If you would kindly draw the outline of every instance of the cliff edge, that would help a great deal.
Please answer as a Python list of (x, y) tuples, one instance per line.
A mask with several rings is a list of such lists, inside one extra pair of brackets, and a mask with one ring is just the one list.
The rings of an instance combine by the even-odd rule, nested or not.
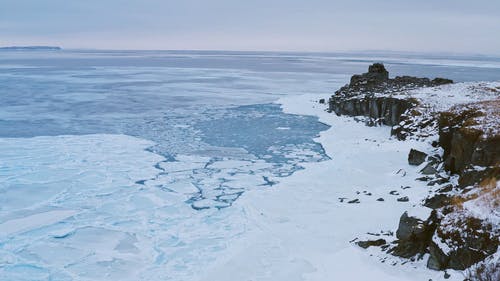
[[(377, 245), (392, 255), (410, 259), (427, 259), (427, 267), (437, 270), (453, 269), (464, 270), (473, 267), (500, 269), (498, 249), (500, 240), (500, 82), (455, 83), (451, 80), (443, 78), (434, 79), (402, 76), (391, 79), (383, 64), (377, 63), (370, 66), (367, 73), (352, 76), (349, 84), (339, 89), (328, 101), (328, 110), (338, 115), (361, 116), (368, 126), (387, 125), (392, 127), (391, 135), (399, 140), (416, 139), (427, 143), (429, 148), (425, 152), (412, 149), (407, 157), (409, 165), (419, 166), (421, 177), (414, 180), (428, 182), (430, 195), (422, 202), (422, 207), (432, 209), (431, 215), (426, 218), (413, 217), (405, 213), (401, 216), (395, 239), (392, 244)], [(359, 246), (376, 245), (376, 241), (361, 241)]]

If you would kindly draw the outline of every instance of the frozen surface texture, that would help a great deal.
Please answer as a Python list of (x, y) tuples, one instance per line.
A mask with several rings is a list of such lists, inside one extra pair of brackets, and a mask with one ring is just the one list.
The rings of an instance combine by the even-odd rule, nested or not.
[[(407, 260), (389, 256), (378, 249), (370, 248), (365, 250), (353, 243), (360, 240), (384, 238), (390, 242), (394, 239), (390, 232), (395, 230), (401, 213), (408, 210), (410, 214), (425, 217), (429, 215), (430, 209), (419, 206), (430, 190), (425, 183), (413, 180), (419, 175), (419, 167), (407, 165), (407, 153), (411, 148), (426, 149), (427, 143), (411, 140), (403, 142), (390, 138), (390, 127), (368, 127), (350, 117), (341, 117), (325, 112), (326, 106), (317, 104), (311, 96), (280, 99), (286, 112), (319, 115), (321, 121), (331, 125), (329, 130), (322, 132), (318, 140), (324, 144), (325, 151), (333, 160), (305, 164), (305, 168), (286, 178), (274, 189), (246, 193), (233, 207), (244, 209), (251, 222), (243, 238), (232, 244), (219, 258), (210, 271), (199, 280), (311, 280), (444, 280), (443, 272), (431, 271), (425, 268), (425, 260), (411, 262)], [(462, 272), (450, 272), (450, 280), (463, 280)], [(401, 196), (407, 196), (410, 201), (404, 202), (397, 201)], [(359, 203), (350, 204), (356, 198)], [(276, 204), (277, 200), (287, 203)]]
[[(440, 280), (436, 273), (430, 273), (416, 263), (402, 268), (391, 266), (396, 260), (380, 264), (378, 257), (371, 258), (349, 242), (357, 234), (377, 229), (393, 229), (399, 214), (424, 196), (426, 190), (416, 185), (409, 189), (399, 188), (411, 183), (397, 171), (405, 164), (407, 150), (388, 138), (388, 129), (368, 128), (349, 119), (334, 117), (313, 101), (346, 82), (349, 74), (365, 68), (374, 58), (366, 55), (243, 53), (203, 52), (125, 52), (73, 51), (21, 53), (0, 52), (0, 280), (225, 280), (368, 280)], [(489, 62), (479, 58), (452, 61), (438, 57), (425, 60), (414, 56), (409, 64), (396, 55), (389, 59), (396, 71), (418, 75), (421, 70), (440, 77), (451, 71), (453, 80), (469, 80), (478, 75), (492, 77), (500, 73), (499, 61)], [(399, 202), (388, 193), (395, 189), (410, 202)], [(341, 203), (339, 197), (360, 200), (359, 204)], [(273, 102), (282, 97), (296, 97), (283, 100), (285, 110)], [(385, 203), (376, 200), (384, 196)]]
[[(70, 53), (69, 58), (46, 61), (42, 58), (32, 58), (17, 65), (3, 65), (0, 69), (1, 94), (0, 129), (0, 279), (23, 280), (189, 280), (221, 250), (228, 241), (245, 231), (244, 214), (228, 208), (247, 190), (271, 188), (283, 178), (302, 168), (302, 163), (328, 160), (321, 145), (312, 140), (319, 132), (328, 128), (314, 117), (285, 114), (278, 105), (269, 103), (279, 96), (327, 88), (343, 77), (331, 79), (324, 74), (263, 72), (240, 69), (175, 68), (160, 66), (133, 66), (133, 58), (122, 56), (120, 62), (106, 63), (108, 58), (81, 58)], [(152, 61), (143, 55), (143, 61)]]
[[(179, 156), (178, 160), (184, 162), (163, 162), (164, 158), (146, 150), (153, 142), (122, 135), (85, 135), (79, 136), (38, 137), (26, 139), (0, 139), (0, 174), (2, 185), (0, 189), (0, 275), (5, 280), (189, 280), (224, 248), (227, 242), (243, 234), (247, 226), (246, 216), (241, 210), (228, 208), (221, 210), (213, 208), (200, 212), (184, 202), (199, 190), (191, 185), (193, 174), (197, 174), (209, 161), (207, 157)], [(265, 161), (231, 161), (212, 163), (220, 176), (227, 176), (223, 169), (242, 170), (242, 175), (234, 174), (235, 182), (254, 183), (254, 178), (245, 175), (250, 166), (266, 166)], [(168, 170), (168, 176), (177, 179), (170, 185), (170, 190), (155, 185), (136, 183), (144, 179), (155, 177), (158, 182)], [(228, 200), (238, 196), (229, 193), (225, 195)], [(211, 181), (207, 175), (204, 180)]]

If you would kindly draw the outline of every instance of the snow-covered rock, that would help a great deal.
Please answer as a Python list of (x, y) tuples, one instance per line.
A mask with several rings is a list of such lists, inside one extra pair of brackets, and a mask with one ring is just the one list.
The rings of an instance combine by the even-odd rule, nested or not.
[(409, 216), (405, 212), (401, 218), (397, 234), (397, 246), (388, 251), (397, 256), (408, 258), (429, 253), (427, 264), (429, 268), (439, 270), (449, 268), (463, 270), (497, 252), (500, 234), (498, 227), (500, 208), (500, 193), (498, 186), (500, 175), (500, 82), (484, 82), (451, 84), (452, 80), (406, 77), (388, 78), (388, 74), (382, 64), (373, 64), (368, 73), (353, 76), (350, 83), (339, 90), (329, 99), (329, 110), (341, 115), (362, 116), (369, 118), (368, 125), (383, 124), (392, 126), (391, 134), (402, 140), (415, 138), (434, 148), (434, 155), (428, 157), (426, 153), (412, 149), (408, 157), (409, 164), (419, 166), (420, 173), (425, 175), (418, 180), (428, 181), (429, 186), (436, 186), (440, 187), (426, 199), (424, 205), (437, 210), (428, 219)]

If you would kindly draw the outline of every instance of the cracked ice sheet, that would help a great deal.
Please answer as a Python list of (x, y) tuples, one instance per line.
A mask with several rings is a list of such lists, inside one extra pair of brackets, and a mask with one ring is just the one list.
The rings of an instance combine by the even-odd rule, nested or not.
[[(234, 209), (195, 211), (186, 202), (186, 195), (136, 183), (141, 180), (156, 177), (162, 170), (155, 168), (156, 164), (166, 159), (146, 150), (155, 143), (123, 135), (86, 135), (82, 136), (70, 136), (0, 139), (0, 271), (1, 280), (191, 280), (193, 275), (210, 262), (219, 251), (225, 248), (226, 241), (239, 236), (245, 230), (244, 215)], [(200, 159), (180, 155), (179, 159), (193, 163), (202, 163)]]
[[(228, 246), (210, 268), (195, 280), (202, 281), (220, 280), (299, 281), (350, 280), (359, 281), (371, 280), (398, 281), (444, 280), (444, 273), (430, 270), (425, 267), (426, 260), (401, 264), (407, 260), (388, 256), (377, 248), (363, 249), (348, 242), (356, 238), (362, 239), (375, 238), (366, 232), (395, 231), (403, 211), (425, 215), (429, 210), (418, 205), (430, 190), (424, 183), (415, 181), (419, 168), (407, 165), (407, 154), (411, 147), (428, 152), (430, 147), (423, 142), (413, 141), (401, 142), (390, 138), (390, 127), (368, 127), (348, 117), (341, 117), (325, 112), (326, 107), (315, 102), (322, 97), (311, 95), (281, 99), (284, 110), (289, 113), (318, 115), (321, 121), (332, 126), (329, 130), (322, 132), (318, 139), (332, 160), (315, 163), (304, 163), (304, 169), (282, 180), (273, 189), (246, 192), (231, 208), (241, 208), (248, 218), (247, 232), (241, 239), (228, 242)], [(361, 204), (348, 204), (339, 202), (338, 197), (360, 198)], [(463, 280), (462, 272), (448, 271), (451, 275), (450, 280)], [(409, 196), (410, 201), (403, 203), (395, 200), (401, 196)], [(390, 190), (398, 190), (400, 196), (390, 196)], [(397, 173), (400, 168), (406, 169), (406, 176)], [(371, 192), (372, 196), (357, 193), (365, 190)], [(384, 202), (375, 201), (380, 197), (386, 198)], [(393, 238), (383, 236), (390, 242)], [(385, 263), (380, 262), (381, 258), (386, 258)], [(403, 190), (402, 186), (412, 186)]]

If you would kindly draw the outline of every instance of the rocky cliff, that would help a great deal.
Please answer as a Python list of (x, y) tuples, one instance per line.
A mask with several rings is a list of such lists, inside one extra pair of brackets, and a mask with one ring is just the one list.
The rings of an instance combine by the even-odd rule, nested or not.
[(392, 126), (399, 124), (403, 114), (409, 109), (417, 106), (419, 101), (409, 98), (403, 99), (391, 96), (394, 94), (399, 94), (402, 92), (423, 87), (429, 87), (453, 83), (451, 79), (437, 78), (433, 80), (408, 76), (400, 76), (390, 79), (389, 74), (383, 64), (377, 63), (370, 66), (367, 73), (352, 76), (349, 84), (339, 89), (329, 100), (329, 110), (339, 115), (360, 116), (365, 116), (370, 118), (368, 123), (372, 125), (377, 124), (382, 124)]
[[(439, 143), (444, 151), (443, 155), (445, 168), (449, 171), (460, 175), (460, 184), (463, 187), (477, 183), (486, 178), (497, 177), (499, 173), (500, 157), (500, 134), (498, 125), (500, 118), (500, 100), (493, 100), (455, 106), (448, 111), (442, 112), (439, 119)], [(477, 167), (481, 167), (481, 171), (478, 174)]]
[(498, 252), (500, 232), (500, 189), (498, 185), (500, 178), (500, 83), (486, 84), (476, 83), (453, 85), (451, 80), (441, 78), (431, 79), (405, 76), (390, 79), (388, 72), (382, 64), (372, 64), (367, 73), (352, 76), (350, 83), (337, 91), (329, 100), (329, 110), (339, 115), (364, 116), (368, 125), (382, 124), (392, 126), (391, 134), (401, 140), (411, 137), (428, 142), (435, 153), (431, 155), (417, 150), (410, 151), (408, 159), (410, 165), (421, 165), (422, 177), (415, 180), (427, 181), (429, 186), (434, 188), (431, 194), (422, 204), (432, 209), (432, 214), (427, 218), (412, 217), (405, 213), (401, 216), (394, 246), (382, 245), (390, 254), (406, 258), (422, 258), (428, 253), (427, 266), (432, 269), (440, 270), (449, 268), (462, 270), (484, 260)]

